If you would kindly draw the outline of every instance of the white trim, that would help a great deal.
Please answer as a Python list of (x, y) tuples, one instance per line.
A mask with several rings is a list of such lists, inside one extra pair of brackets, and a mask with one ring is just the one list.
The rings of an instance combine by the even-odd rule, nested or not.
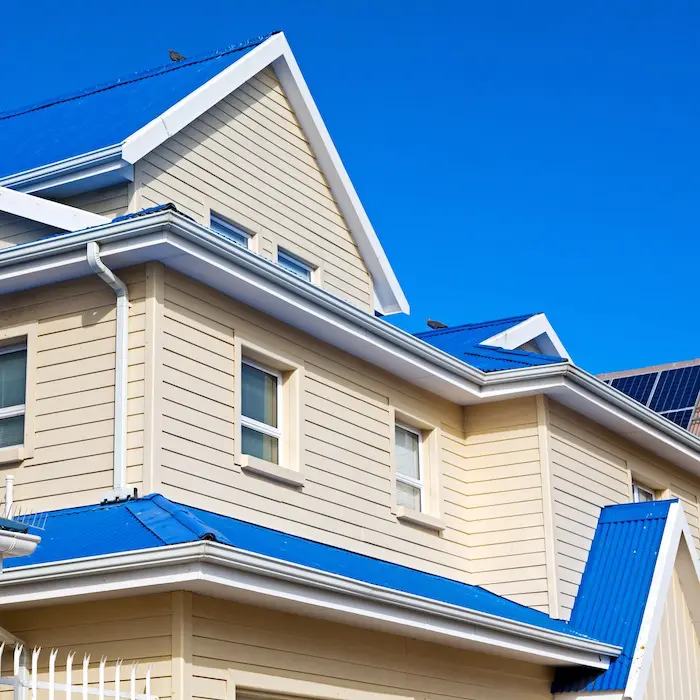
[(16, 417), (20, 415), (25, 415), (26, 406), (24, 403), (1, 408), (0, 409), (0, 420)]
[[(419, 478), (416, 479), (399, 473), (398, 468), (395, 471), (395, 478), (397, 483), (400, 482), (405, 484), (418, 490), (419, 500), (418, 514), (425, 512), (425, 485), (423, 457), (423, 438), (422, 431), (399, 421), (395, 421), (394, 425), (394, 429), (398, 428), (417, 437), (418, 447), (418, 470)], [(404, 508), (403, 517), (407, 520), (406, 513), (410, 510), (398, 505), (398, 488), (397, 491), (397, 508)], [(394, 450), (396, 453), (396, 441), (394, 438)]]
[[(656, 493), (651, 489), (640, 484), (633, 480), (632, 483), (632, 498), (633, 502), (637, 503), (642, 502), (648, 502), (657, 500)], [(643, 493), (648, 494), (652, 498), (642, 500), (639, 495)]]
[(56, 563), (20, 567), (5, 571), (0, 578), (0, 609), (70, 600), (157, 590), (187, 590), (271, 607), (429, 640), (451, 646), (474, 648), (551, 665), (580, 665), (606, 670), (612, 657), (619, 654), (620, 648), (406, 593), (212, 542), (200, 541), (137, 551), (96, 556)]
[(291, 275), (281, 275), (278, 265), (214, 233), (209, 229), (175, 212), (166, 211), (111, 223), (98, 228), (0, 249), (0, 295), (90, 274), (84, 247), (89, 240), (101, 241), (101, 256), (114, 269), (156, 260), (312, 336), (363, 359), (437, 395), (461, 405), (541, 394), (548, 396), (696, 475), (700, 475), (700, 437), (687, 431), (569, 362), (490, 373), (485, 373), (319, 288)]
[(75, 231), (105, 224), (111, 220), (106, 217), (73, 207), (55, 202), (36, 196), (13, 190), (6, 187), (0, 187), (0, 211), (68, 231)]
[[(262, 434), (277, 440), (277, 447), (278, 455), (276, 464), (280, 467), (282, 461), (283, 449), (283, 432), (281, 427), (283, 424), (283, 406), (282, 375), (279, 371), (256, 362), (244, 356), (241, 359), (241, 365), (247, 365), (268, 375), (276, 378), (276, 419), (277, 425), (275, 426), (259, 421), (243, 414), (242, 407), (240, 418), (241, 427), (245, 427)], [(243, 386), (241, 377), (241, 398), (243, 395)]]
[(569, 354), (544, 313), (534, 315), (522, 322), (485, 340), (482, 344), (513, 350), (531, 341), (536, 340), (541, 351), (545, 354), (571, 359)]
[(643, 700), (647, 691), (647, 682), (653, 660), (659, 630), (662, 620), (674, 570), (678, 557), (681, 538), (684, 539), (691, 561), (690, 571), (686, 573), (694, 578), (691, 582), (683, 579), (683, 571), (679, 569), (681, 577), (681, 586), (685, 588), (692, 584), (697, 589), (700, 579), (700, 564), (691, 533), (680, 502), (676, 502), (670, 505), (668, 516), (660, 546), (638, 637), (624, 694), (625, 700)]
[(286, 95), (307, 138), (350, 229), (372, 277), (379, 306), (378, 310), (385, 314), (408, 313), (410, 308), (393, 270), (345, 169), (283, 33), (277, 33), (255, 48), (124, 141), (121, 156), (128, 162), (134, 164), (170, 137), (178, 132), (266, 67), (272, 65)]

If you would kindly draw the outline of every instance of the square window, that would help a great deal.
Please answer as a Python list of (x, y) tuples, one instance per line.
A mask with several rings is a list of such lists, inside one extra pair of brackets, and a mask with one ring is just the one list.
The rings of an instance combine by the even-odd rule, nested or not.
[(241, 452), (275, 464), (279, 463), (279, 445), (281, 437), (280, 423), (281, 391), (281, 377), (278, 372), (244, 359), (242, 363), (241, 375), (241, 424), (242, 428), (241, 445)]
[(249, 248), (251, 235), (238, 227), (217, 215), (211, 213), (210, 222), (210, 229), (215, 232), (231, 240), (242, 247)]
[(396, 493), (396, 504), (415, 511), (423, 511), (423, 491), (424, 487), (423, 480), (421, 458), (422, 439), (421, 432), (410, 427), (397, 424), (395, 428)]
[(25, 400), (27, 363), (27, 351), (25, 343), (0, 348), (0, 448), (21, 445), (24, 441)]
[(281, 248), (278, 248), (278, 263), (281, 267), (295, 275), (309, 281), (312, 279), (313, 267), (304, 261)]
[(632, 488), (633, 502), (650, 502), (656, 500), (656, 495), (653, 490), (639, 484), (633, 481)]

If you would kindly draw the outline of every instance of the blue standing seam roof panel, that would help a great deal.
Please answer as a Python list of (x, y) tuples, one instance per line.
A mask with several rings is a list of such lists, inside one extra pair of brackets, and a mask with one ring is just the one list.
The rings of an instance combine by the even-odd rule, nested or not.
[(0, 178), (122, 143), (131, 135), (241, 58), (272, 35), (266, 35), (210, 53), (135, 74), (73, 94), (60, 97), (27, 107), (0, 114)]
[(41, 542), (32, 556), (5, 560), (6, 569), (114, 553), (118, 553), (203, 540), (213, 540), (235, 548), (376, 585), (516, 621), (580, 638), (587, 637), (566, 623), (478, 587), (355, 553), (206, 511), (173, 503), (157, 493), (143, 498), (111, 505), (89, 506), (49, 512)]
[(571, 626), (587, 635), (622, 647), (623, 651), (605, 672), (583, 672), (575, 668), (562, 668), (557, 670), (552, 692), (589, 692), (623, 690), (627, 681), (669, 511), (670, 506), (675, 500), (609, 506), (602, 510), (570, 621)]

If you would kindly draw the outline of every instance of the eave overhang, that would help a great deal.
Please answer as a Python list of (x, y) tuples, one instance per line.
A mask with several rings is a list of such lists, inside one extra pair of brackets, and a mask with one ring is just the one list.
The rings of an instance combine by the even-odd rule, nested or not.
[(468, 405), (542, 393), (700, 476), (700, 439), (569, 362), (496, 372), (485, 373), (374, 316), (347, 303), (320, 288), (282, 270), (272, 262), (237, 245), (179, 213), (164, 211), (0, 250), (0, 295), (90, 275), (86, 247), (90, 240), (100, 243), (101, 257), (112, 270), (156, 260), (262, 312), (458, 404)]
[(478, 650), (552, 666), (579, 665), (606, 670), (611, 658), (619, 654), (621, 648), (582, 637), (549, 630), (406, 593), (212, 542), (200, 541), (130, 552), (89, 557), (63, 562), (14, 568), (3, 573), (0, 579), (0, 609), (26, 607), (53, 602), (72, 602), (161, 591), (188, 590), (205, 595), (247, 603), (428, 640), (445, 645)]

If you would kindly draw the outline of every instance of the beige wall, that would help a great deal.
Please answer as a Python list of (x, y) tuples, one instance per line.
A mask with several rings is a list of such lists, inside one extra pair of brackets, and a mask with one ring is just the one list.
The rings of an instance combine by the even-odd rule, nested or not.
[(690, 611), (677, 572), (674, 572), (654, 652), (652, 665), (647, 685), (645, 700), (700, 700), (700, 643)]
[(278, 244), (319, 267), (321, 286), (362, 309), (372, 310), (371, 280), (350, 233), (302, 131), (273, 71), (267, 68), (136, 164), (136, 190), (131, 210), (171, 202), (201, 223), (208, 225), (210, 210), (228, 218), (255, 235), (253, 249), (271, 259)]
[[(12, 337), (15, 328), (23, 329), (29, 324), (35, 328), (35, 344), (36, 370), (29, 375), (28, 388), (32, 394), (34, 454), (19, 464), (2, 464), (4, 472), (15, 474), (15, 500), (36, 509), (53, 509), (98, 502), (112, 484), (112, 460), (115, 341), (115, 295), (103, 282), (95, 276), (17, 294), (0, 296), (0, 333)], [(119, 273), (129, 285), (131, 297), (129, 338), (128, 477), (130, 482), (140, 487), (142, 476), (143, 448), (145, 296), (145, 269), (141, 267)]]
[(648, 453), (555, 402), (549, 402), (550, 445), (558, 583), (562, 616), (568, 618), (583, 572), (601, 508), (605, 506), (631, 501), (631, 477), (657, 490), (661, 498), (680, 497), (697, 546), (698, 540), (698, 496), (700, 492), (700, 480)]
[(278, 686), (294, 688), (295, 694), (349, 700), (392, 698), (488, 700), (517, 700), (550, 698), (551, 670), (517, 661), (443, 647), (407, 638), (359, 629), (317, 620), (195, 596), (192, 602), (192, 697), (204, 700), (232, 700), (246, 697), (246, 687), (261, 690)]

